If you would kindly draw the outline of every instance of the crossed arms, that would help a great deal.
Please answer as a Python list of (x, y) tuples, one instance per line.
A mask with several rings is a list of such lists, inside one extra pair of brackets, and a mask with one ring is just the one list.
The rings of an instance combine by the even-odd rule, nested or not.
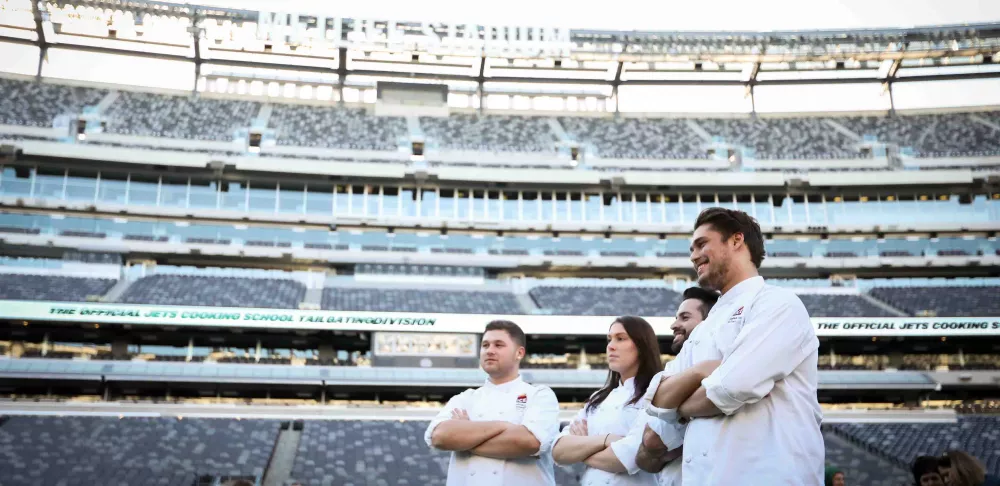
[[(720, 365), (720, 361), (715, 360), (701, 362), (688, 369), (660, 381), (652, 400), (651, 405), (661, 409), (678, 409), (679, 414), (683, 417), (692, 417), (687, 415), (682, 412), (689, 404), (693, 406), (701, 402), (695, 402), (702, 381)], [(635, 458), (637, 466), (644, 471), (655, 473), (660, 471), (670, 461), (680, 456), (683, 451), (679, 448), (669, 449), (664, 443), (662, 438), (647, 424), (644, 428), (642, 435), (642, 440)]]
[[(589, 435), (585, 412), (581, 413), (569, 427), (569, 433), (558, 438), (552, 450), (554, 462), (563, 465), (577, 463), (583, 463), (590, 467), (613, 473), (631, 472), (630, 467), (623, 463), (616, 449), (631, 457), (635, 450), (636, 444), (618, 447), (617, 443), (624, 437), (613, 434), (603, 434)], [(718, 360), (700, 364), (688, 370), (669, 377), (660, 382), (659, 387), (646, 392), (656, 391), (654, 401), (675, 409), (700, 386), (700, 381), (719, 365)], [(646, 425), (648, 438), (646, 447), (639, 443), (639, 451), (636, 455), (636, 463), (644, 470), (657, 473), (666, 463), (680, 455), (680, 449), (676, 447), (669, 451), (657, 434)]]
[(557, 464), (564, 465), (582, 462), (590, 467), (614, 473), (626, 472), (626, 468), (620, 462), (611, 448), (611, 444), (623, 437), (613, 434), (593, 435), (588, 435), (587, 419), (580, 416), (569, 425), (570, 433), (559, 438), (553, 447), (553, 459)]
[(538, 453), (542, 444), (527, 427), (503, 421), (471, 421), (466, 411), (462, 409), (455, 409), (451, 412), (452, 418), (437, 425), (431, 435), (431, 445), (437, 449), (449, 451), (465, 451), (479, 456), (497, 459), (508, 459), (532, 456)]
[[(651, 405), (661, 409), (675, 409), (680, 418), (712, 417), (722, 414), (731, 415), (739, 411), (743, 406), (761, 401), (767, 397), (776, 384), (793, 372), (818, 346), (807, 312), (801, 301), (793, 296), (779, 294), (759, 301), (752, 315), (747, 316), (736, 337), (724, 352), (723, 362), (699, 362), (695, 367), (660, 383)], [(655, 457), (662, 449), (662, 441), (648, 429), (644, 431), (642, 444), (636, 456), (637, 465), (654, 467), (658, 465), (647, 456)], [(671, 383), (672, 379), (683, 375), (689, 370), (695, 376), (688, 376), (679, 382)]]

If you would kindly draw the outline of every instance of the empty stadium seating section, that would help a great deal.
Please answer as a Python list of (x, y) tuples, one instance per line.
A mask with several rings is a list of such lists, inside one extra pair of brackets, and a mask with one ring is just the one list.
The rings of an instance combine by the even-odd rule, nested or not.
[[(896, 317), (900, 316), (985, 317), (1000, 315), (1000, 286), (963, 286), (955, 287), (909, 286), (905, 287), (874, 287), (866, 294), (834, 294), (800, 293), (799, 297), (813, 317)], [(279, 278), (156, 274), (132, 281), (117, 300), (121, 303), (171, 305), (278, 308), (297, 309), (307, 293), (305, 286), (297, 281)], [(478, 291), (473, 288), (463, 290), (334, 286), (324, 289), (321, 308), (332, 310), (387, 312), (428, 312), (490, 314), (522, 314), (527, 312), (512, 291), (499, 289)], [(562, 315), (627, 315), (670, 316), (674, 314), (681, 298), (679, 293), (669, 289), (656, 287), (574, 286), (571, 279), (564, 285), (553, 284), (537, 285), (527, 292), (539, 313)], [(0, 299), (17, 300), (84, 301), (102, 298), (117, 281), (105, 279), (2, 273), (0, 277)], [(363, 275), (482, 278), (485, 272), (478, 268), (365, 264), (358, 268)], [(93, 254), (103, 263), (115, 263), (108, 255)]]
[(459, 114), (453, 114), (446, 118), (420, 117), (421, 126), (429, 139), (437, 142), (442, 148), (494, 152), (555, 152), (555, 138), (545, 118), (496, 115), (482, 116)]
[(423, 434), (428, 422), (412, 421), (405, 422), (397, 421), (311, 421), (304, 424), (301, 438), (292, 468), (292, 479), (306, 485), (348, 485), (361, 486), (371, 484), (412, 485), (444, 485), (449, 458), (448, 454), (428, 448), (423, 439)]
[(130, 92), (120, 92), (118, 99), (111, 104), (106, 114), (108, 121), (106, 131), (110, 133), (133, 135), (215, 141), (232, 141), (236, 129), (248, 129), (260, 106), (258, 102), (160, 95)]
[(944, 157), (994, 155), (1000, 152), (1000, 145), (992, 128), (976, 120), (977, 115), (961, 114), (937, 114), (935, 115), (908, 115), (896, 117), (848, 117), (842, 120), (843, 125), (857, 134), (874, 136), (881, 142), (893, 144), (903, 149), (910, 149), (915, 157)]
[(868, 301), (864, 297), (856, 295), (799, 294), (799, 297), (809, 312), (811, 317), (895, 317), (898, 315)]
[(673, 315), (682, 298), (679, 293), (666, 289), (655, 288), (607, 287), (567, 287), (539, 286), (528, 292), (538, 307), (552, 314), (565, 315), (602, 315), (606, 316), (627, 315), (668, 316)]
[(55, 118), (61, 114), (79, 115), (84, 107), (96, 104), (106, 95), (108, 91), (83, 88), (75, 88), (61, 85), (11, 80), (0, 78), (0, 123), (5, 124), (39, 127), (52, 127)]
[(754, 149), (756, 159), (828, 159), (861, 158), (860, 152), (854, 146), (857, 142), (833, 128), (820, 118), (779, 119), (769, 118), (757, 118), (753, 119), (703, 119), (697, 121), (709, 134), (722, 137), (726, 142)]
[(15, 416), (6, 418), (0, 426), (0, 480), (6, 486), (34, 486), (38, 485), (65, 486), (101, 485), (116, 486), (192, 486), (197, 478), (204, 475), (262, 477), (273, 449), (279, 428), (279, 422), (258, 420), (150, 418), (60, 417)]
[(966, 451), (979, 459), (986, 467), (988, 472), (995, 475), (1000, 474), (1000, 450), (995, 445), (1000, 442), (1000, 417), (993, 415), (965, 415), (959, 417), (955, 424), (909, 423), (895, 423), (877, 424), (843, 423), (833, 424), (829, 427), (839, 435), (873, 453), (894, 461), (900, 465), (910, 465), (918, 455), (939, 455), (948, 450), (957, 449)]
[(483, 314), (524, 314), (514, 294), (501, 292), (465, 291), (402, 289), (345, 288), (325, 288), (322, 299), (322, 308), (330, 310), (390, 312), (429, 312)]
[[(11, 486), (47, 485), (56, 486), (96, 485), (121, 486), (192, 486), (201, 477), (248, 477), (262, 479), (275, 450), (281, 423), (271, 420), (86, 417), (16, 416), (0, 419), (0, 468), (3, 484)], [(291, 460), (290, 476), (285, 484), (297, 482), (305, 486), (422, 485), (444, 485), (449, 454), (428, 448), (423, 439), (426, 421), (368, 420), (313, 420), (302, 423), (300, 440)], [(1000, 452), (994, 448), (1000, 429), (996, 415), (960, 415), (957, 424), (902, 423), (884, 424), (829, 424), (824, 426), (827, 463), (843, 469), (850, 485), (895, 486), (908, 483), (907, 467), (918, 454), (939, 454), (950, 448), (964, 449), (981, 459), (993, 475), (1000, 471)], [(556, 484), (576, 484), (583, 470), (577, 464), (571, 468), (555, 466)]]
[(154, 275), (134, 281), (121, 297), (119, 302), (141, 304), (240, 307), (252, 307), (293, 309), (298, 307), (306, 292), (305, 286), (301, 283), (289, 280), (223, 277), (168, 275)]
[(406, 125), (404, 119), (397, 117), (375, 117), (366, 113), (365, 109), (351, 108), (322, 107), (303, 105), (275, 105), (268, 124), (277, 131), (277, 144), (283, 146), (295, 146), (393, 151), (398, 147), (397, 138), (406, 135)]
[(1000, 287), (982, 286), (984, 287), (920, 287), (876, 288), (871, 291), (871, 295), (913, 316), (970, 317), (979, 317), (1000, 315)]
[[(445, 485), (449, 454), (427, 448), (422, 436), (429, 423), (421, 421), (310, 421), (305, 424), (292, 472), (292, 480), (301, 482), (304, 486), (339, 485), (359, 486), (373, 484), (400, 485)], [(555, 466), (556, 485), (576, 484), (583, 472), (580, 464), (570, 468)]]
[[(530, 116), (454, 114), (444, 118), (421, 117), (418, 123), (431, 147), (490, 152), (554, 152), (558, 136), (549, 122), (561, 125), (569, 140), (593, 147), (598, 156), (606, 158), (651, 159), (695, 159), (707, 157), (707, 145), (714, 141), (748, 149), (748, 157), (760, 159), (827, 159), (864, 158), (858, 145), (865, 137), (897, 148), (901, 154), (918, 157), (988, 156), (1000, 154), (1000, 140), (990, 123), (1000, 119), (995, 112), (887, 116), (719, 118), (676, 119), (672, 118), (646, 118), (538, 117)], [(247, 129), (260, 110), (260, 102), (129, 92), (122, 91), (104, 110), (108, 133), (218, 141), (231, 141), (235, 129)], [(375, 117), (362, 108), (274, 103), (268, 126), (276, 131), (277, 145), (395, 151), (408, 132), (406, 122), (401, 117)], [(56, 115), (79, 115), (85, 107), (97, 105), (109, 90), (71, 87), (59, 84), (0, 79), (0, 123), (51, 128)]]
[(687, 124), (685, 120), (675, 119), (647, 119), (627, 118), (615, 120), (600, 118), (582, 118), (560, 117), (559, 120), (569, 136), (581, 143), (594, 145), (600, 157), (609, 158), (638, 159), (650, 158), (659, 159), (702, 159), (707, 157), (707, 150), (703, 147), (706, 143)]
[(34, 275), (28, 275), (0, 274), (0, 299), (13, 300), (85, 301), (90, 297), (101, 297), (114, 285), (115, 281), (108, 279), (65, 277)]
[(900, 486), (910, 484), (911, 478), (906, 469), (858, 448), (830, 431), (824, 429), (825, 455), (826, 463), (843, 470), (846, 484), (873, 486)]

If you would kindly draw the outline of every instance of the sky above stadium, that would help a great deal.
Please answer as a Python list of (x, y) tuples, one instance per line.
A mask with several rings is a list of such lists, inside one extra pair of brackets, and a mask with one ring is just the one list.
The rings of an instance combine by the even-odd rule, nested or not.
[(535, 25), (581, 28), (628, 30), (751, 30), (755, 31), (893, 27), (1000, 22), (1000, 1), (994, 0), (760, 0), (664, 0), (654, 1), (618, 0), (611, 2), (590, 2), (575, 0), (513, 0), (473, 2), (466, 0), (373, 0), (336, 2), (313, 0), (202, 0), (189, 3), (244, 9), (297, 12), (322, 13), (332, 16), (416, 21), (465, 22), (483, 24)]

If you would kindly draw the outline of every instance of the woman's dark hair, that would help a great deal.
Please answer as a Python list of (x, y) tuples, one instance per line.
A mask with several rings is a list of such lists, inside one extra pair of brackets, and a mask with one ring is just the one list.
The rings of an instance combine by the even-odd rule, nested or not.
[(979, 486), (984, 483), (986, 472), (984, 467), (980, 461), (966, 452), (957, 450), (950, 450), (945, 454), (950, 464), (949, 483), (956, 486)]
[[(658, 341), (655, 332), (650, 324), (644, 318), (633, 316), (618, 317), (612, 324), (619, 323), (624, 327), (625, 331), (637, 349), (638, 369), (634, 379), (635, 391), (632, 397), (626, 404), (634, 404), (640, 400), (645, 393), (653, 376), (663, 369)], [(619, 384), (621, 377), (618, 372), (610, 370), (605, 385), (591, 396), (585, 405), (587, 414), (599, 406)]]

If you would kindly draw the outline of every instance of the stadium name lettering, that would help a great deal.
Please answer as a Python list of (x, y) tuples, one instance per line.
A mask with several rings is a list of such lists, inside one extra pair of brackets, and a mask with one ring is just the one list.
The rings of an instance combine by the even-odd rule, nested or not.
[[(480, 50), (501, 52), (520, 51), (526, 53), (567, 54), (571, 46), (570, 29), (564, 28), (515, 25), (511, 26), (494, 26), (469, 23), (424, 23), (352, 19), (348, 29), (343, 18), (283, 12), (259, 11), (257, 29), (257, 40), (295, 44), (299, 44), (306, 40), (313, 42), (323, 42), (332, 47), (344, 47), (370, 44), (397, 47), (416, 47), (429, 50), (438, 47), (453, 49)], [(343, 38), (346, 30), (346, 43)]]
[(839, 330), (862, 331), (879, 331), (883, 330), (898, 331), (956, 330), (1000, 330), (1000, 321), (965, 321), (961, 322), (846, 322), (842, 323), (836, 322), (822, 322), (817, 325), (817, 331), (835, 331)]
[(256, 312), (250, 311), (242, 312), (182, 311), (155, 309), (148, 310), (86, 307), (54, 306), (49, 308), (49, 315), (130, 318), (137, 318), (166, 323), (173, 321), (187, 321), (191, 320), (233, 322), (242, 321), (290, 323), (297, 322), (307, 323), (384, 325), (393, 326), (433, 326), (438, 322), (436, 318), (391, 317), (368, 316), (320, 315), (309, 314), (299, 315), (289, 312)]
[[(331, 329), (389, 331), (410, 331), (479, 334), (489, 320), (503, 316), (427, 313), (366, 312), (314, 310), (215, 307), (193, 307), (104, 303), (74, 303), (0, 300), (0, 319), (31, 321), (69, 321), (107, 324), (241, 327), (254, 328), (284, 327), (290, 329)], [(979, 317), (813, 318), (818, 337), (869, 336), (1000, 336), (1000, 316)], [(606, 333), (608, 321), (613, 318), (605, 316), (575, 316), (571, 318), (575, 324), (572, 330), (566, 327), (567, 316), (526, 315), (512, 317), (528, 334), (551, 335), (570, 334), (600, 336)], [(650, 317), (650, 321), (663, 337), (669, 335), (670, 318)]]
[(343, 324), (359, 324), (382, 325), (400, 325), (431, 326), (435, 324), (436, 319), (428, 318), (400, 318), (378, 317), (355, 317), (333, 316), (300, 316), (299, 322), (330, 323)]

